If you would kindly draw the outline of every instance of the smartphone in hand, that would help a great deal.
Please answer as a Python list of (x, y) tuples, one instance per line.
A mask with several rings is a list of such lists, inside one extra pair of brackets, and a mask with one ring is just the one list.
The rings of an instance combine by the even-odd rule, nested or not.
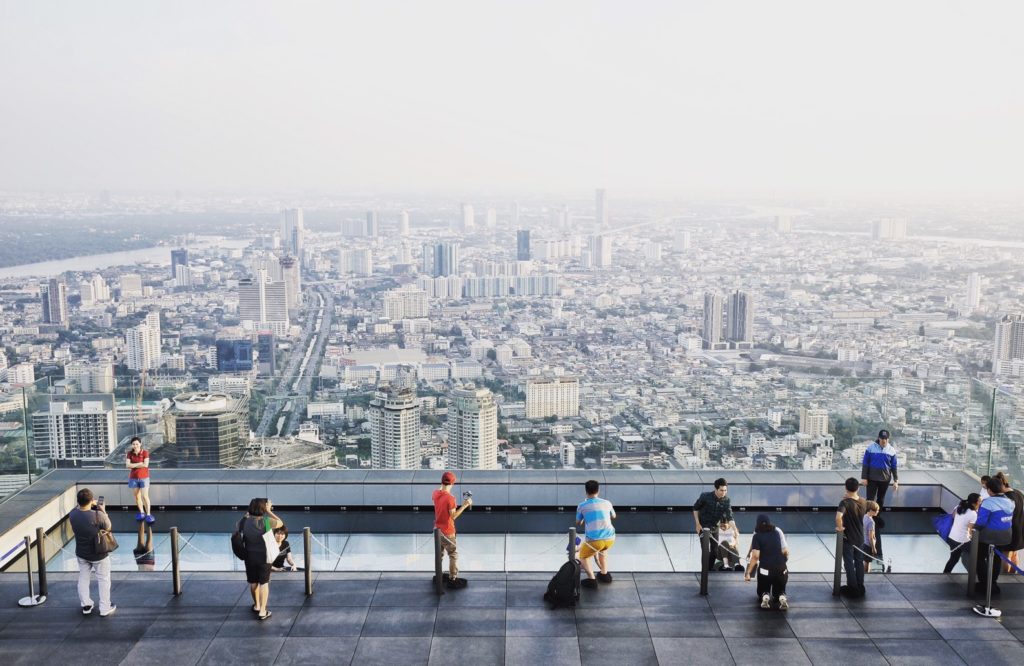
[(105, 497), (103, 496), (99, 496), (97, 500), (97, 503), (100, 508), (103, 508), (105, 504)]

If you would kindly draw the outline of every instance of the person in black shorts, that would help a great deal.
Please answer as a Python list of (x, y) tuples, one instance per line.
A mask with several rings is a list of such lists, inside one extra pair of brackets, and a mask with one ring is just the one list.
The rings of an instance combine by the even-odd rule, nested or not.
[(239, 530), (242, 534), (246, 550), (245, 571), (253, 601), (253, 610), (261, 621), (270, 617), (271, 613), (267, 608), (272, 563), (267, 561), (267, 548), (264, 539), (264, 533), (282, 526), (283, 522), (272, 512), (272, 502), (266, 498), (253, 498), (250, 502), (247, 512), (240, 522)]

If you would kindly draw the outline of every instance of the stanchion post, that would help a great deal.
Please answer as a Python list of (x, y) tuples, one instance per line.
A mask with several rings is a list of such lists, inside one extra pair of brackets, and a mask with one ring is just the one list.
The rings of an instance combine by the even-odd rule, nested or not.
[(706, 528), (700, 533), (701, 559), (700, 596), (708, 596), (708, 577), (710, 562), (709, 564), (711, 550), (710, 537), (710, 531)]
[(975, 582), (977, 578), (977, 570), (980, 551), (979, 530), (974, 530), (971, 538), (968, 565), (968, 571), (966, 589), (966, 596), (971, 598), (974, 594)]
[(179, 532), (177, 527), (170, 527), (170, 534), (171, 553), (172, 567), (172, 574), (173, 592), (174, 596), (180, 596), (182, 592), (180, 574), (179, 543)]
[(441, 536), (439, 528), (435, 527), (433, 531), (434, 547), (434, 569), (435, 573), (434, 577), (435, 589), (436, 594), (440, 596), (445, 594), (443, 586), (442, 571), (442, 559)]
[(20, 607), (33, 607), (39, 605), (46, 601), (46, 596), (42, 594), (36, 595), (32, 574), (31, 547), (31, 536), (24, 536), (24, 550), (28, 580), (29, 592), (28, 596), (20, 599), (18, 603)]
[(37, 563), (39, 586), (39, 596), (45, 598), (48, 592), (46, 565), (45, 532), (43, 528), (36, 528)]
[(312, 571), (312, 536), (310, 527), (303, 527), (304, 560), (305, 594), (307, 597), (312, 596), (313, 592)]
[(841, 592), (842, 568), (843, 540), (844, 536), (842, 532), (836, 532), (835, 553), (833, 580), (833, 596), (839, 596)]
[(576, 545), (577, 531), (575, 527), (571, 527), (568, 532), (568, 561), (571, 562), (576, 559)]
[(986, 600), (985, 609), (992, 609), (991, 599), (993, 583), (993, 569), (997, 566), (1002, 566), (1001, 562), (996, 560), (994, 544), (988, 544), (988, 555), (986, 571)]

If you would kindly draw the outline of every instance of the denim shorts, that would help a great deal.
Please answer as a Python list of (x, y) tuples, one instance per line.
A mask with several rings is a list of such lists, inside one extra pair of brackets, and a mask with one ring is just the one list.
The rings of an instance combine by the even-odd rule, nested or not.
[(150, 480), (150, 477), (144, 478), (130, 478), (128, 482), (128, 487), (132, 489), (141, 489), (148, 488)]

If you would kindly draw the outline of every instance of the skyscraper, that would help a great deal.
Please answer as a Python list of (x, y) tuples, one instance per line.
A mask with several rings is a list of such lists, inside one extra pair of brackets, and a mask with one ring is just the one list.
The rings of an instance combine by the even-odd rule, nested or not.
[(457, 469), (498, 469), (497, 454), (497, 409), (493, 394), (487, 388), (463, 388), (453, 390), (450, 399), (447, 421), (448, 437), (448, 466)]
[(282, 211), (282, 242), (286, 251), (295, 256), (301, 258), (304, 245), (304, 231), (303, 212), (301, 208), (287, 209)]
[(254, 277), (239, 279), (239, 302), (238, 311), (240, 320), (250, 322), (255, 326), (272, 330), (276, 335), (286, 335), (289, 324), (286, 287), (284, 281), (270, 281), (265, 271), (257, 270)]
[(126, 363), (129, 369), (142, 372), (160, 367), (161, 355), (161, 329), (159, 312), (150, 312), (142, 323), (127, 330), (126, 335)]
[(52, 278), (40, 286), (40, 293), (43, 323), (51, 324), (63, 328), (67, 328), (69, 324), (69, 313), (67, 299), (67, 288), (62, 279)]
[(702, 331), (703, 348), (713, 350), (727, 347), (722, 341), (723, 307), (723, 300), (720, 294), (707, 292), (704, 296), (703, 326)]
[(216, 341), (217, 369), (221, 372), (250, 372), (253, 367), (253, 343), (251, 339), (223, 339)]
[(433, 251), (433, 266), (432, 275), (436, 277), (458, 275), (459, 271), (460, 255), (460, 245), (456, 242), (444, 242), (435, 245)]
[(528, 229), (521, 229), (517, 231), (517, 260), (522, 261), (527, 261), (531, 259), (530, 232)]
[(602, 231), (608, 229), (609, 217), (607, 206), (606, 191), (603, 187), (595, 191), (595, 219), (597, 230)]
[(828, 412), (826, 409), (810, 408), (800, 408), (800, 415), (799, 432), (814, 437), (827, 435), (829, 426), (828, 419)]
[(467, 231), (471, 230), (475, 228), (475, 215), (473, 206), (469, 204), (464, 203), (461, 205), (462, 225), (462, 230)]
[(81, 393), (51, 395), (47, 410), (35, 412), (32, 416), (35, 456), (47, 459), (56, 467), (68, 465), (101, 466), (104, 459), (111, 454), (117, 444), (117, 429), (114, 398), (113, 394)]
[(248, 397), (231, 397), (221, 394), (193, 393), (174, 396), (174, 440), (165, 445), (172, 462), (178, 467), (228, 467), (237, 465), (241, 461), (244, 445), (248, 438)]
[(727, 339), (736, 348), (750, 348), (753, 343), (753, 300), (749, 293), (741, 291), (736, 291), (729, 296), (727, 320)]
[(260, 375), (272, 376), (276, 374), (276, 363), (275, 352), (276, 348), (275, 337), (273, 331), (267, 330), (262, 330), (257, 333), (256, 340), (256, 351), (258, 363), (257, 370)]
[(286, 301), (286, 307), (290, 314), (297, 314), (302, 305), (301, 272), (298, 260), (294, 257), (286, 255), (280, 258), (279, 262), (282, 277), (285, 285)]
[(975, 310), (979, 308), (981, 301), (981, 279), (979, 273), (973, 272), (969, 274), (967, 281), (967, 288), (966, 307), (970, 310)]
[(575, 417), (579, 415), (579, 378), (562, 376), (563, 377), (538, 377), (527, 380), (526, 393), (526, 417), (533, 419), (554, 416), (561, 418)]
[(497, 222), (497, 214), (496, 210), (492, 207), (488, 207), (486, 211), (485, 218), (485, 225), (487, 229), (495, 229)]
[(992, 362), (993, 373), (997, 375), (1010, 375), (1019, 376), (1024, 375), (1024, 313), (1004, 315), (996, 324)]
[(685, 252), (691, 250), (691, 231), (682, 229), (674, 232), (673, 247), (674, 251), (679, 252)]
[(180, 266), (189, 267), (189, 259), (188, 250), (184, 248), (171, 250), (171, 265), (170, 270), (172, 279), (176, 279), (178, 275), (177, 267)]
[(383, 387), (376, 391), (367, 411), (367, 415), (371, 430), (371, 461), (373, 469), (419, 469), (421, 460), (420, 445), (420, 402), (414, 390), (406, 388)]
[(400, 214), (398, 228), (398, 234), (401, 236), (408, 236), (410, 232), (410, 220), (408, 211), (403, 210)]
[(375, 237), (379, 235), (379, 220), (377, 211), (366, 211), (365, 235), (371, 237)]
[(603, 268), (610, 267), (612, 263), (612, 246), (610, 236), (598, 234), (591, 237), (591, 254), (593, 265), (598, 268)]

